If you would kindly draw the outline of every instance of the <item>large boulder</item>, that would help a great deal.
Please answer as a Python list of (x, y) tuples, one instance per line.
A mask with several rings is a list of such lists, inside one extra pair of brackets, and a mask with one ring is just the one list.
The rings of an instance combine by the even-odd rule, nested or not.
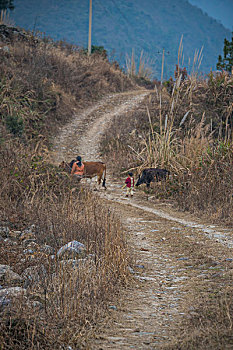
[(0, 265), (0, 282), (8, 285), (9, 286), (22, 284), (23, 280), (23, 278), (18, 274), (13, 271), (9, 265)]
[(44, 266), (45, 265), (34, 265), (36, 266), (27, 267), (29, 268), (25, 269), (22, 275), (24, 278), (25, 282), (24, 287), (28, 287), (30, 285), (35, 285), (39, 284), (46, 278), (47, 272)]
[(0, 265), (0, 282), (3, 282), (5, 278), (6, 273), (11, 269), (9, 265)]
[(25, 296), (27, 291), (26, 290), (26, 289), (19, 287), (8, 287), (10, 288), (6, 288), (0, 289), (0, 297), (1, 299), (6, 298), (6, 299), (11, 298), (22, 296)]
[(77, 259), (85, 257), (86, 253), (86, 250), (85, 245), (75, 240), (68, 243), (60, 248), (57, 253), (57, 257), (60, 259)]

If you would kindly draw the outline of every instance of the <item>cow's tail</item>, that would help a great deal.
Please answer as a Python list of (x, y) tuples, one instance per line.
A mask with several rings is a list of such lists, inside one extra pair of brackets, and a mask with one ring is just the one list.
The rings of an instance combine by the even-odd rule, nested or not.
[(106, 163), (105, 165), (103, 176), (104, 175), (102, 186), (105, 188), (106, 191)]

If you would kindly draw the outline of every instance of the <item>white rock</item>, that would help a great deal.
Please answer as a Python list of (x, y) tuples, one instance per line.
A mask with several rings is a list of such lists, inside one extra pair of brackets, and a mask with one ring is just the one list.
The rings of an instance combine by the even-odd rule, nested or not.
[(86, 250), (85, 245), (75, 240), (68, 243), (62, 247), (58, 250), (57, 255), (59, 259), (69, 259), (80, 258), (84, 257), (86, 253)]
[(17, 297), (22, 295), (26, 295), (26, 289), (19, 287), (11, 287), (7, 288), (4, 288), (0, 290), (0, 298), (5, 297), (7, 298), (12, 297), (10, 298), (14, 297)]

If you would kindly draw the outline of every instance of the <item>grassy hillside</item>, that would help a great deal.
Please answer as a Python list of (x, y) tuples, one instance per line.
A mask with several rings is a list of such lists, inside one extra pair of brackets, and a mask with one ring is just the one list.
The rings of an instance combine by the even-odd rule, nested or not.
[[(60, 349), (69, 345), (75, 348), (85, 347), (87, 334), (91, 332), (105, 312), (109, 299), (127, 279), (127, 254), (123, 229), (118, 221), (101, 204), (91, 192), (83, 190), (65, 174), (48, 162), (47, 156), (51, 136), (55, 134), (59, 126), (63, 125), (80, 109), (87, 108), (88, 104), (107, 94), (132, 88), (134, 84), (117, 68), (101, 56), (95, 55), (90, 58), (69, 46), (60, 46), (54, 42), (39, 41), (28, 33), (1, 25), (0, 30), (0, 157), (1, 166), (0, 187), (0, 247), (1, 293), (13, 291), (14, 297), (0, 297), (0, 339), (1, 349)], [(86, 248), (78, 269), (57, 259), (56, 253), (61, 246), (73, 240), (81, 242)], [(3, 272), (4, 268), (14, 271), (15, 281)]]
[[(1, 78), (3, 82), (1, 88), (2, 89), (1, 114), (5, 121), (11, 117), (15, 119), (15, 123), (20, 120), (22, 133), (13, 128), (13, 119), (12, 120), (12, 128), (13, 132), (27, 139), (32, 139), (41, 133), (44, 134), (48, 127), (49, 122), (51, 129), (56, 128), (61, 124), (64, 124), (75, 112), (75, 110), (86, 107), (90, 103), (108, 93), (121, 91), (132, 88), (135, 85), (113, 64), (111, 65), (105, 58), (100, 55), (93, 55), (90, 60), (86, 54), (78, 51), (75, 47), (63, 45), (59, 46), (54, 43), (47, 40), (41, 41), (34, 38), (29, 34), (2, 25), (0, 28), (0, 40), (2, 40), (0, 55), (1, 55)], [(6, 95), (9, 88), (12, 92), (12, 98), (7, 100)], [(20, 40), (18, 43), (15, 38)], [(11, 78), (5, 79), (6, 76)]]
[[(165, 48), (165, 78), (173, 75), (180, 39), (183, 34), (184, 52), (184, 65), (188, 68), (192, 67), (195, 50), (200, 50), (204, 45), (204, 56), (201, 68), (206, 74), (211, 68), (215, 70), (218, 55), (222, 52), (224, 37), (230, 37), (230, 31), (205, 14), (201, 10), (184, 0), (170, 0), (163, 2), (156, 0), (145, 0), (142, 7), (140, 0), (116, 1), (111, 0), (107, 2), (101, 0), (93, 2), (93, 44), (106, 47), (110, 57), (118, 60), (124, 67), (126, 54), (130, 54), (133, 50), (138, 58), (142, 50), (153, 68), (154, 75), (159, 79), (161, 70), (162, 52)], [(56, 39), (63, 39), (87, 47), (88, 15), (88, 2), (70, 0), (69, 2), (61, 1), (57, 2), (53, 1), (48, 2), (44, 0), (40, 1), (16, 0), (12, 16), (16, 24), (25, 28), (39, 30)]]

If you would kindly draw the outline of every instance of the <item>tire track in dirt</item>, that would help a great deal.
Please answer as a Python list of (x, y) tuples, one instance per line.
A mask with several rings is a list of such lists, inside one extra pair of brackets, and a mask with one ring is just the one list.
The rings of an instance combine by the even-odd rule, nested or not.
[[(173, 338), (176, 323), (184, 316), (182, 309), (186, 294), (192, 287), (193, 279), (196, 285), (202, 284), (204, 278), (208, 278), (208, 269), (193, 269), (193, 259), (189, 256), (185, 256), (178, 247), (180, 235), (185, 240), (198, 244), (216, 246), (216, 253), (213, 259), (218, 259), (223, 250), (226, 258), (231, 256), (232, 233), (229, 229), (217, 228), (216, 226), (204, 224), (199, 220), (189, 215), (178, 212), (171, 208), (167, 202), (151, 201), (143, 191), (138, 190), (133, 199), (124, 198), (121, 189), (123, 183), (121, 179), (115, 180), (107, 173), (107, 191), (99, 191), (98, 194), (106, 204), (119, 215), (127, 233), (127, 239), (134, 261), (131, 270), (135, 283), (122, 292), (122, 297), (119, 304), (110, 306), (108, 323), (106, 319), (88, 349), (103, 349), (158, 349)], [(54, 161), (58, 163), (63, 160), (69, 160), (80, 154), (86, 160), (95, 160), (100, 159), (98, 148), (100, 140), (105, 130), (111, 125), (111, 119), (137, 107), (146, 97), (149, 93), (145, 91), (134, 91), (109, 96), (73, 119), (61, 132), (54, 141)]]

